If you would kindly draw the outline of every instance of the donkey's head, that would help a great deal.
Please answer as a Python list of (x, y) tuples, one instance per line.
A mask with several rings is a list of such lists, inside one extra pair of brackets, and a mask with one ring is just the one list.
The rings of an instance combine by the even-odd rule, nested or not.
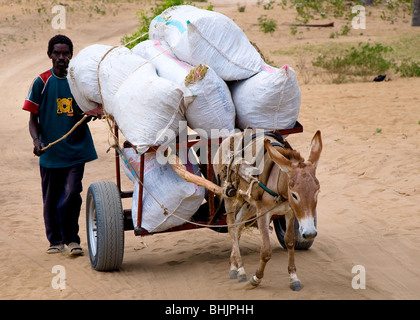
[(303, 238), (307, 239), (311, 239), (315, 237), (317, 233), (314, 221), (318, 194), (320, 190), (320, 184), (315, 174), (317, 165), (322, 149), (321, 131), (317, 131), (312, 140), (309, 157), (306, 161), (299, 156), (287, 156), (287, 153), (284, 155), (275, 149), (267, 139), (265, 142), (265, 146), (272, 160), (279, 166), (281, 170), (287, 173), (288, 179), (288, 195), (289, 203), (299, 223), (299, 229)]

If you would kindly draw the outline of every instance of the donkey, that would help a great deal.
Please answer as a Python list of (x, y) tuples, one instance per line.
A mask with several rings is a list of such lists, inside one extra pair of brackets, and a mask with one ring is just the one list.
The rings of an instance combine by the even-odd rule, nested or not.
[(294, 246), (295, 242), (294, 225), (295, 216), (299, 224), (299, 230), (303, 238), (309, 240), (314, 238), (317, 234), (314, 219), (320, 185), (316, 177), (316, 169), (322, 149), (321, 131), (317, 131), (312, 140), (309, 156), (306, 161), (282, 139), (265, 133), (259, 135), (255, 134), (252, 140), (242, 150), (248, 147), (253, 148), (252, 155), (258, 159), (258, 151), (255, 146), (262, 138), (265, 152), (261, 161), (263, 168), (257, 175), (248, 174), (254, 169), (251, 163), (239, 155), (235, 155), (235, 141), (244, 141), (244, 132), (237, 133), (229, 138), (224, 139), (215, 155), (213, 165), (215, 174), (220, 180), (220, 185), (228, 196), (224, 196), (225, 206), (229, 233), (232, 241), (232, 250), (230, 260), (230, 279), (236, 279), (240, 282), (248, 280), (244, 267), (239, 248), (239, 242), (244, 222), (255, 216), (262, 238), (262, 246), (260, 252), (260, 264), (254, 275), (250, 279), (251, 286), (258, 286), (263, 278), (265, 267), (271, 257), (272, 251), (269, 238), (269, 226), (272, 215), (285, 215), (287, 227), (285, 237), (285, 242), (288, 252), (288, 271), (290, 278), (290, 288), (295, 291), (299, 290), (303, 287), (296, 274), (296, 268), (294, 260)]

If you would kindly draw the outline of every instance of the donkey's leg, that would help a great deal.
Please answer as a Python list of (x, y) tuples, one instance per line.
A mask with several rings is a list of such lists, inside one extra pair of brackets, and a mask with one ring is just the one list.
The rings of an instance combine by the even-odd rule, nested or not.
[(247, 278), (242, 259), (240, 252), (239, 243), (240, 238), (244, 225), (240, 223), (246, 219), (248, 212), (248, 204), (244, 204), (240, 209), (236, 215), (232, 214), (228, 214), (227, 219), (228, 224), (231, 225), (228, 229), (232, 240), (232, 251), (230, 261), (231, 264), (230, 269), (230, 279), (238, 279), (238, 282), (243, 282), (247, 280)]
[[(230, 279), (237, 279), (238, 277), (238, 264), (237, 262), (238, 258), (236, 258), (240, 255), (239, 250), (238, 244), (239, 240), (236, 236), (237, 232), (236, 233), (235, 227), (228, 227), (228, 231), (232, 241), (232, 247), (230, 259), (230, 273), (229, 275)], [(234, 213), (230, 212), (232, 213), (227, 213), (227, 218), (226, 220), (228, 225), (233, 225), (235, 221), (234, 214)]]
[(228, 232), (230, 236), (232, 243), (232, 247), (230, 259), (230, 273), (229, 275), (230, 279), (237, 279), (237, 273), (238, 266), (237, 261), (237, 257), (239, 253), (236, 239), (235, 235), (236, 233), (234, 228), (235, 216), (236, 211), (235, 208), (234, 201), (230, 199), (225, 199), (226, 221), (228, 225)]
[(262, 246), (260, 252), (260, 264), (258, 269), (257, 269), (255, 274), (251, 277), (250, 281), (251, 285), (256, 286), (260, 284), (264, 274), (265, 267), (267, 263), (271, 258), (272, 251), (270, 243), (269, 234), (270, 215), (268, 213), (257, 219), (258, 223), (258, 227), (262, 236)]
[(284, 239), (288, 252), (288, 271), (290, 279), (290, 288), (295, 291), (299, 291), (302, 287), (301, 283), (296, 274), (296, 268), (294, 258), (294, 245), (295, 241), (294, 224), (295, 219), (295, 215), (290, 213), (285, 215), (287, 227)]

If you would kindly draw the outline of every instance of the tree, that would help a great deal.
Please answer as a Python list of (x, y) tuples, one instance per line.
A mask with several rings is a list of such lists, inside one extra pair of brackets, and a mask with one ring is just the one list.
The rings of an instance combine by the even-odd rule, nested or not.
[(420, 26), (420, 0), (413, 0), (413, 4), (412, 21), (412, 26)]

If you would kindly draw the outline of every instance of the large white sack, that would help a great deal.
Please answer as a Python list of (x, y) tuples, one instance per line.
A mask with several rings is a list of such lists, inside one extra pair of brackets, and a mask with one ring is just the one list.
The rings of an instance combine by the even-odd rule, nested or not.
[(67, 77), (72, 94), (80, 107), (85, 113), (96, 109), (101, 102), (98, 85), (97, 78), (98, 65), (103, 56), (113, 47), (109, 46), (98, 44), (94, 44), (83, 49), (70, 61), (68, 69), (69, 71)]
[(243, 31), (229, 18), (222, 14), (187, 5), (170, 7), (152, 20), (149, 29), (149, 38), (162, 41), (165, 40), (179, 59), (187, 62), (195, 66), (202, 64), (207, 65), (214, 69), (219, 76), (225, 80), (236, 80), (245, 79), (253, 75), (259, 71), (261, 62), (261, 58), (259, 54), (249, 41)]
[(188, 87), (195, 96), (195, 100), (189, 105), (185, 112), (185, 117), (190, 127), (202, 135), (198, 128), (207, 133), (208, 138), (215, 138), (227, 136), (231, 134), (235, 128), (235, 121), (236, 113), (234, 103), (229, 89), (226, 83), (216, 73), (212, 68), (205, 66), (198, 66), (190, 71), (190, 73), (187, 77)]
[[(143, 181), (145, 188), (143, 192), (142, 220), (141, 227), (150, 232), (159, 232), (185, 223), (185, 221), (178, 218), (179, 217), (189, 221), (200, 206), (204, 198), (205, 190), (203, 187), (199, 187), (182, 179), (172, 168), (168, 163), (163, 165), (157, 161), (155, 153), (146, 153), (145, 156), (144, 176)], [(134, 183), (134, 187), (132, 203), (132, 215), (133, 225), (137, 226), (138, 201), (139, 185), (124, 162), (123, 168), (126, 174)], [(139, 168), (140, 156), (131, 148), (125, 148), (124, 151), (128, 161), (134, 170), (139, 174)], [(186, 166), (191, 173), (199, 174), (199, 170), (198, 165), (191, 165), (189, 162)], [(165, 215), (163, 208), (159, 205), (163, 204), (168, 210), (169, 215)]]
[(128, 76), (115, 94), (111, 104), (112, 114), (121, 131), (127, 140), (137, 147), (140, 152), (144, 152), (151, 146), (162, 144), (167, 137), (176, 136), (179, 131), (179, 122), (185, 120), (182, 110), (183, 98), (183, 93), (179, 86), (172, 82), (157, 75), (154, 67), (149, 62), (128, 75)]
[[(83, 49), (69, 62), (69, 68), (68, 79), (71, 91), (75, 99), (83, 111), (88, 113), (96, 109), (98, 105), (104, 103), (107, 112), (112, 113), (111, 107), (110, 103), (121, 84), (132, 72), (147, 62), (147, 61), (136, 55), (127, 48), (123, 47), (119, 47), (113, 48), (106, 45), (94, 44)], [(100, 89), (99, 91), (98, 74), (100, 83)], [(100, 69), (97, 68), (100, 63)]]
[(116, 93), (124, 82), (127, 80), (132, 73), (141, 68), (144, 73), (147, 69), (147, 72), (156, 76), (156, 69), (146, 60), (133, 53), (131, 50), (125, 47), (119, 47), (113, 50), (101, 61), (99, 72), (99, 78), (102, 96), (105, 103), (106, 111), (112, 114), (114, 113), (112, 101)]
[(212, 68), (205, 66), (200, 66), (194, 67), (187, 63), (179, 60), (172, 54), (167, 44), (157, 40), (148, 40), (140, 43), (133, 48), (132, 51), (149, 60), (155, 67), (159, 76), (163, 77), (176, 83), (181, 87), (184, 92), (184, 96), (193, 97), (185, 106), (184, 114), (189, 127), (195, 130), (202, 129), (210, 139), (211, 136), (211, 130), (215, 129), (219, 132), (224, 129), (226, 133), (235, 129), (235, 109), (229, 89), (224, 80), (220, 78)]
[(236, 124), (240, 129), (244, 129), (248, 127), (269, 130), (286, 129), (294, 126), (299, 114), (301, 99), (301, 95), (295, 72), (292, 68), (286, 65), (279, 69), (270, 66), (265, 63), (261, 65), (261, 71), (251, 78), (233, 83), (230, 88), (236, 109)]

